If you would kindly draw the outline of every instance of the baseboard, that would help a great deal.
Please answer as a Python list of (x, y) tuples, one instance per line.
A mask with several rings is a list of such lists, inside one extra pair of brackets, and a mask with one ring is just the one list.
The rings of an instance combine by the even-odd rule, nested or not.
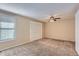
[[(3, 48), (5, 49), (0, 49), (0, 53), (1, 52), (5, 50), (7, 50), (11, 48), (12, 48), (23, 45), (33, 42), (34, 41), (30, 41), (20, 44), (14, 45), (9, 47)], [(42, 38), (38, 39), (39, 40), (44, 38)], [(37, 40), (33, 40), (36, 41), (37, 41)]]
[(1, 52), (8, 49), (16, 47), (27, 43), (23, 43), (21, 44), (20, 44), (8, 47), (1, 49), (0, 48), (0, 52)]
[[(29, 41), (21, 44), (16, 45), (9, 47), (0, 50), (0, 53), (2, 51), (19, 46), (33, 42), (33, 41)], [(38, 39), (38, 40), (41, 40), (41, 39), (54, 39), (55, 40), (65, 41), (66, 40), (54, 39), (54, 38), (47, 38), (46, 36), (45, 38), (40, 38), (40, 39)], [(79, 56), (79, 51), (78, 50), (76, 50)], [(70, 41), (70, 42), (74, 42), (74, 41)], [(37, 41), (37, 40), (34, 40), (34, 41)], [(68, 41), (69, 42), (69, 41)]]
[(62, 41), (71, 42), (75, 43), (75, 41), (72, 41), (64, 40), (52, 38), (45, 37), (44, 39), (50, 39)]

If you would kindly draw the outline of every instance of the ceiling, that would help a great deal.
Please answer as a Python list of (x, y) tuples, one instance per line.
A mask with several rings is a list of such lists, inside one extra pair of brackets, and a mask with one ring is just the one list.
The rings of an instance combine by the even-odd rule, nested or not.
[(34, 18), (38, 20), (42, 20), (41, 21), (45, 19), (47, 17), (53, 15), (59, 14), (61, 12), (67, 12), (73, 9), (77, 4), (75, 3), (3, 3), (1, 4), (0, 5), (0, 9), (1, 9), (15, 13), (26, 16)]

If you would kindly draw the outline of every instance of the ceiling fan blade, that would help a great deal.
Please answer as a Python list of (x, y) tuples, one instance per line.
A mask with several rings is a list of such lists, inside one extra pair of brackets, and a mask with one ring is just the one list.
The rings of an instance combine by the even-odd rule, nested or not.
[(57, 19), (62, 19), (60, 18), (54, 18)]

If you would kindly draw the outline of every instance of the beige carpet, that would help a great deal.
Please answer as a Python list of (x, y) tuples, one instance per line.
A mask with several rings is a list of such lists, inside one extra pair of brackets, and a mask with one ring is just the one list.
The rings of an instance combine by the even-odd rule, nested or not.
[(57, 40), (47, 39), (43, 39), (41, 40), (35, 41), (31, 43), (22, 45), (17, 47), (11, 48), (4, 51), (0, 52), (0, 56), (76, 56), (77, 54), (74, 47), (74, 43), (70, 42), (59, 41)]

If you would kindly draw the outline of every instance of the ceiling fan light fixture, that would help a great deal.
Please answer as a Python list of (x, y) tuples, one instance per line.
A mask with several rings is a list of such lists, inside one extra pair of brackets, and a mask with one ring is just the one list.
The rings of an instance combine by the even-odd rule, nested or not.
[(53, 22), (56, 21), (52, 15), (49, 20), (49, 22)]
[(55, 22), (57, 20), (55, 19), (60, 19), (62, 18), (54, 18), (52, 15), (49, 20), (49, 22)]
[(54, 20), (50, 19), (49, 22), (54, 22)]

